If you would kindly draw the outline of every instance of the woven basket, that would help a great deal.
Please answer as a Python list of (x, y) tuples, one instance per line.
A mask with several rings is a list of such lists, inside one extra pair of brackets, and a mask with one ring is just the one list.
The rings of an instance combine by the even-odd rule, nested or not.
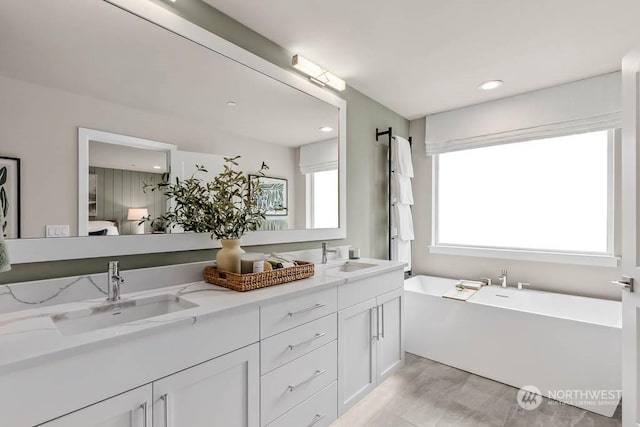
[(259, 273), (253, 273), (241, 274), (224, 271), (218, 271), (215, 266), (207, 266), (204, 270), (204, 279), (206, 282), (228, 288), (236, 291), (243, 292), (266, 287), (294, 281), (310, 277), (314, 275), (314, 264), (310, 262), (296, 261), (297, 266), (284, 268), (275, 269)]

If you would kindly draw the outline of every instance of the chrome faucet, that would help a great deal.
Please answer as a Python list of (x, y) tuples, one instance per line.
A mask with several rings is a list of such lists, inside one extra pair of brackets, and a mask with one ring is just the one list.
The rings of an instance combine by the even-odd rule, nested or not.
[(501, 271), (501, 275), (499, 277), (500, 283), (502, 288), (507, 288), (507, 270), (505, 269)]
[(119, 267), (119, 261), (110, 261), (108, 265), (108, 294), (107, 301), (111, 302), (115, 302), (120, 300), (120, 287), (123, 282), (124, 284), (124, 278), (121, 277)]
[(328, 242), (322, 242), (322, 263), (325, 264), (327, 263), (327, 254), (330, 253), (337, 253), (337, 249), (334, 248), (330, 249), (328, 247)]

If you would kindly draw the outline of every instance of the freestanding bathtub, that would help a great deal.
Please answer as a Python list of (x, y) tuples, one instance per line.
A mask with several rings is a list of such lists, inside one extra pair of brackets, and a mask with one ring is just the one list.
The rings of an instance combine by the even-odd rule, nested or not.
[(621, 302), (496, 286), (483, 287), (466, 302), (444, 298), (443, 294), (454, 287), (458, 280), (424, 276), (415, 276), (405, 281), (405, 322), (406, 351), (454, 367), (516, 387), (535, 386), (547, 397), (607, 416), (612, 416), (620, 400), (621, 378)]

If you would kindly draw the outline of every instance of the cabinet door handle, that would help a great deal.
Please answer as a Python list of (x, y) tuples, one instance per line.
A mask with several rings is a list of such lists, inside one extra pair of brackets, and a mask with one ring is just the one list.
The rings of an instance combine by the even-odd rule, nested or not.
[(147, 407), (147, 403), (146, 401), (140, 405), (139, 408), (140, 409), (143, 411), (143, 427), (148, 427), (148, 416)]
[(316, 370), (314, 374), (312, 376), (305, 380), (295, 385), (289, 385), (288, 387), (288, 391), (291, 392), (295, 390), (297, 388), (307, 383), (320, 376), (326, 372), (326, 370)]
[(161, 400), (163, 400), (164, 405), (164, 415), (165, 427), (170, 427), (170, 419), (169, 400), (169, 396), (168, 394), (164, 394), (161, 396)]
[(324, 304), (320, 304), (318, 303), (311, 307), (294, 312), (289, 312), (288, 315), (289, 317), (293, 317), (293, 316), (311, 311), (324, 307), (326, 306)]
[(293, 345), (289, 345), (288, 348), (289, 350), (293, 350), (297, 347), (303, 345), (309, 344), (318, 339), (325, 336), (327, 334), (323, 332), (324, 333), (317, 333), (311, 338)]
[(376, 306), (376, 327), (377, 331), (376, 336), (376, 340), (379, 341), (380, 339), (380, 306)]
[(316, 414), (314, 418), (310, 424), (309, 423), (308, 427), (312, 427), (323, 419), (324, 419), (326, 415), (324, 414)]
[(382, 304), (380, 305), (381, 309), (382, 324), (381, 329), (381, 336), (383, 340), (385, 336), (385, 334), (384, 336), (385, 330), (385, 321), (384, 308), (384, 304)]

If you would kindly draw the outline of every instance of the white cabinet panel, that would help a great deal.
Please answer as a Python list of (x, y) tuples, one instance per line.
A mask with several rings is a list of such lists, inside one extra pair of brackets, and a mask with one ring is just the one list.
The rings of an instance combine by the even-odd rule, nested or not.
[(177, 373), (153, 383), (154, 427), (208, 427), (215, 425), (230, 427), (257, 427), (259, 423), (259, 350), (258, 343), (244, 348)]
[(403, 312), (404, 296), (404, 289), (398, 289), (398, 290), (385, 294), (377, 298), (378, 311), (379, 315), (380, 338), (377, 344), (377, 383), (379, 384), (403, 364), (404, 360)]
[(261, 404), (262, 424), (266, 425), (289, 410), (336, 380), (337, 376), (337, 347), (334, 341), (273, 371), (262, 377), (261, 386)]
[(376, 386), (376, 359), (377, 355), (376, 348), (377, 332), (376, 299), (371, 299), (362, 303), (353, 306), (338, 313), (338, 353), (339, 367), (338, 402), (340, 415)]
[(403, 288), (404, 284), (404, 273), (402, 269), (395, 270), (347, 283), (338, 287), (338, 311), (351, 306), (394, 290)]
[(337, 315), (335, 313), (313, 321), (290, 330), (266, 339), (261, 342), (261, 372), (264, 374), (314, 350), (332, 341), (336, 340), (337, 336)]
[(43, 424), (40, 426), (49, 427), (151, 427), (151, 403), (152, 389), (151, 385), (146, 385), (103, 401)]

